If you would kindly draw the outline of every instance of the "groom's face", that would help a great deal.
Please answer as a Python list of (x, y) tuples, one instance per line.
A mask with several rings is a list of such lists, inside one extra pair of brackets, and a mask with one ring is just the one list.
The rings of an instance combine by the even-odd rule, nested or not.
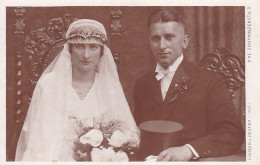
[(183, 25), (180, 23), (172, 21), (168, 22), (157, 22), (150, 25), (149, 38), (150, 36), (150, 48), (154, 57), (158, 63), (162, 66), (166, 68), (168, 68), (168, 66), (172, 65), (177, 58), (183, 54), (183, 50), (187, 47), (189, 39), (189, 36), (185, 34), (185, 30)]

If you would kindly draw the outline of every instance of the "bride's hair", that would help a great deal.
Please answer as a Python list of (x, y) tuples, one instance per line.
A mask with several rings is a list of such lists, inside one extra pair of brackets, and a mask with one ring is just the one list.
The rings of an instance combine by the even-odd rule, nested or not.
[(96, 28), (89, 28), (85, 26), (79, 26), (72, 29), (68, 29), (67, 36), (66, 35), (67, 42), (69, 49), (70, 55), (72, 52), (72, 48), (74, 45), (89, 44), (95, 44), (100, 46), (101, 48), (100, 56), (102, 56), (104, 53), (104, 46), (107, 42), (107, 38), (105, 33), (100, 31), (100, 29)]
[[(74, 44), (70, 43), (68, 44), (69, 50), (70, 55), (72, 52), (72, 47), (76, 45), (77, 45), (79, 44)], [(100, 56), (103, 56), (104, 52), (104, 46), (101, 46), (100, 44), (101, 49), (100, 54)]]

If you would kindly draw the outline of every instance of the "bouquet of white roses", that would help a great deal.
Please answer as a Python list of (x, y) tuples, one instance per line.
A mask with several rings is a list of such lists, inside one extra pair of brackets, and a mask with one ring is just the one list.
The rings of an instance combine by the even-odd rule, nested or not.
[(133, 132), (131, 132), (126, 123), (122, 121), (116, 120), (109, 121), (105, 122), (95, 122), (91, 119), (83, 121), (80, 121), (78, 125), (79, 126), (78, 135), (79, 135), (77, 139), (74, 143), (75, 145), (74, 150), (74, 154), (75, 160), (80, 161), (129, 161), (129, 155), (134, 154), (134, 153), (138, 147), (139, 143), (139, 138), (137, 134)]

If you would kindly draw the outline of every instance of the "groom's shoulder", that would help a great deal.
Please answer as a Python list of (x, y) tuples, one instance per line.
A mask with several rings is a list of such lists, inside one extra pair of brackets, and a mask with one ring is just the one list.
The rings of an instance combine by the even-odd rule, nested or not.
[(155, 78), (155, 72), (153, 71), (150, 71), (146, 72), (147, 73), (141, 75), (136, 81), (135, 84), (138, 85), (147, 84), (147, 82), (151, 81), (151, 79)]

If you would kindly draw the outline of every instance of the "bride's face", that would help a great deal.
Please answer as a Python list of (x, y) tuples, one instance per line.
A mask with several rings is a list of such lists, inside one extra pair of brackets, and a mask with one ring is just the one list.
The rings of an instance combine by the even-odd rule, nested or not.
[(81, 71), (90, 71), (94, 70), (100, 59), (101, 53), (101, 46), (96, 44), (73, 44), (71, 48), (71, 56), (72, 64), (73, 68), (77, 69)]

